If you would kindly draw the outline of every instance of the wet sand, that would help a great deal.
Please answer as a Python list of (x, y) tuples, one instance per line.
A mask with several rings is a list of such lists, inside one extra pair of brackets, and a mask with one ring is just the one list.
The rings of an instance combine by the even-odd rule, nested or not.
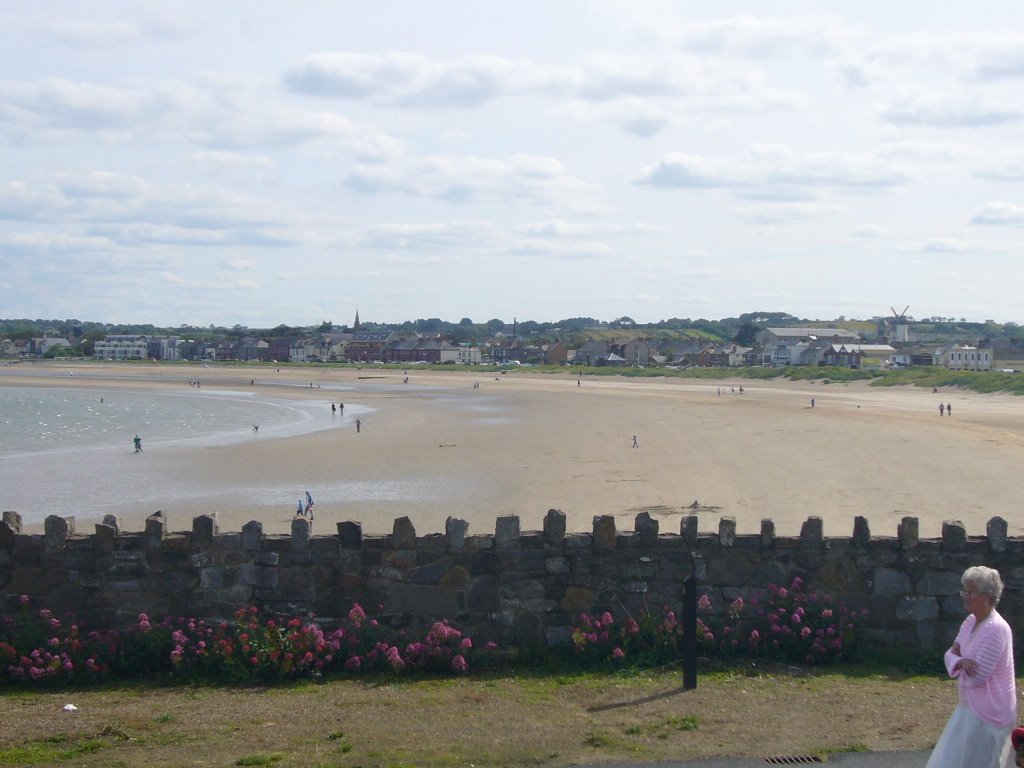
[[(579, 387), (575, 376), (473, 371), (427, 372), (410, 366), (406, 385), (402, 371), (306, 368), (56, 364), (0, 366), (0, 386), (81, 387), (160, 392), (178, 391), (195, 377), (204, 385), (321, 404), (329, 429), (281, 439), (255, 432), (250, 439), (213, 445), (148, 444), (143, 457), (131, 457), (131, 448), (96, 469), (97, 481), (124, 484), (123, 504), (116, 509), (98, 509), (81, 483), (65, 483), (59, 466), (37, 467), (55, 491), (81, 504), (75, 513), (78, 531), (88, 533), (105, 512), (119, 513), (127, 530), (142, 529), (145, 516), (160, 508), (174, 530), (190, 529), (192, 516), (217, 511), (221, 531), (238, 530), (249, 520), (260, 520), (267, 532), (287, 532), (299, 496), (308, 488), (316, 499), (314, 533), (333, 533), (338, 520), (358, 520), (367, 533), (389, 533), (396, 517), (409, 516), (420, 534), (442, 532), (448, 515), (469, 521), (471, 533), (492, 533), (497, 516), (519, 514), (523, 530), (538, 530), (549, 507), (563, 510), (570, 530), (590, 530), (594, 515), (615, 514), (620, 529), (631, 530), (636, 513), (647, 510), (661, 521), (662, 531), (678, 531), (682, 516), (697, 512), (701, 531), (716, 531), (721, 516), (736, 517), (739, 533), (757, 533), (762, 518), (773, 518), (779, 535), (795, 535), (809, 515), (823, 517), (826, 535), (850, 535), (855, 515), (867, 516), (873, 534), (892, 536), (902, 516), (918, 516), (923, 536), (938, 536), (943, 520), (962, 520), (971, 536), (984, 534), (986, 522), (996, 514), (1008, 520), (1011, 535), (1024, 535), (1018, 478), (1024, 462), (1024, 399), (1012, 396), (846, 384), (584, 377)], [(30, 519), (27, 530), (40, 531), (43, 511), (14, 508)], [(346, 402), (346, 417), (331, 416), (330, 402)], [(938, 401), (953, 402), (953, 415), (939, 418)], [(357, 435), (352, 406), (367, 407)], [(11, 510), (11, 493), (0, 488), (0, 507)]]

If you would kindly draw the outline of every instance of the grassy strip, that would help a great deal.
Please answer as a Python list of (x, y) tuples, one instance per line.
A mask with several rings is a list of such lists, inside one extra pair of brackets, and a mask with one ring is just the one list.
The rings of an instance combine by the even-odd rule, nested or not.
[[(117, 766), (200, 765), (353, 766), (392, 768), (403, 766), (559, 766), (582, 763), (789, 754), (825, 754), (850, 751), (930, 748), (957, 698), (944, 675), (913, 675), (893, 667), (852, 665), (826, 669), (748, 663), (744, 665), (704, 665), (696, 691), (682, 691), (678, 669), (568, 672), (555, 664), (523, 670), (503, 669), (463, 678), (381, 678), (370, 681), (334, 680), (322, 683), (301, 682), (271, 686), (166, 686), (142, 683), (72, 691), (21, 692), (4, 698), (5, 728), (0, 737), (0, 766)], [(77, 713), (60, 712), (67, 700), (76, 703)]]

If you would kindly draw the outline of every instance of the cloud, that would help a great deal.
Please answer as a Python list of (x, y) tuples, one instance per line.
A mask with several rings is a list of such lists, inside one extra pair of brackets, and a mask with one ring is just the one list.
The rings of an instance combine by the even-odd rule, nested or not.
[(883, 236), (886, 232), (885, 228), (875, 225), (863, 225), (854, 228), (850, 232), (850, 236), (856, 238), (871, 239)]
[(434, 250), (438, 249), (479, 248), (488, 244), (495, 235), (495, 229), (490, 222), (479, 220), (456, 220), (452, 221), (420, 224), (404, 223), (391, 223), (375, 225), (362, 230), (357, 236), (357, 244), (375, 249), (408, 251), (421, 249)]
[(905, 98), (893, 103), (881, 110), (880, 115), (883, 120), (899, 126), (927, 126), (939, 128), (967, 128), (993, 126), (1020, 121), (1024, 116), (1024, 112), (1001, 101), (975, 99), (943, 93), (936, 93), (910, 98)]
[(65, 45), (86, 48), (109, 48), (147, 41), (166, 42), (179, 40), (193, 34), (198, 28), (198, 24), (184, 14), (180, 8), (163, 13), (152, 8), (144, 10), (139, 19), (96, 20), (80, 17), (76, 18), (54, 14), (33, 16), (9, 14), (0, 14), (0, 27), (9, 31), (17, 30)]
[(178, 80), (134, 80), (107, 86), (52, 77), (31, 82), (19, 81), (0, 82), (0, 134), (13, 144), (32, 144), (65, 140), (74, 137), (113, 145), (134, 142), (179, 141), (216, 151), (197, 154), (192, 158), (224, 168), (229, 162), (240, 163), (242, 157), (230, 158), (232, 150), (251, 150), (257, 148), (287, 148), (315, 142), (339, 141), (365, 157), (389, 157), (401, 152), (402, 143), (386, 134), (357, 125), (344, 115), (327, 111), (310, 111), (285, 102), (262, 80), (222, 76), (204, 76), (191, 83)]
[(767, 175), (766, 181), (770, 184), (823, 187), (835, 187), (851, 189), (886, 188), (906, 184), (910, 179), (909, 175), (899, 168), (876, 157), (863, 155), (815, 153), (799, 154), (787, 152)]
[(613, 254), (613, 250), (607, 244), (595, 242), (565, 243), (534, 239), (526, 239), (513, 244), (509, 249), (509, 253), (516, 256), (533, 257), (540, 257), (563, 260), (588, 259), (602, 258)]
[(952, 254), (969, 253), (994, 253), (1007, 251), (1007, 247), (1003, 244), (952, 237), (937, 237), (925, 241), (920, 247), (921, 251), (929, 253), (948, 253)]
[(810, 220), (821, 219), (847, 213), (848, 209), (841, 205), (829, 203), (815, 203), (793, 202), (791, 203), (768, 203), (760, 205), (737, 207), (732, 211), (738, 216), (752, 223), (769, 226), (781, 222), (800, 220)]
[(782, 17), (757, 17), (746, 15), (736, 16), (704, 22), (686, 23), (675, 30), (678, 48), (706, 55), (726, 55), (759, 58), (791, 56), (797, 54), (818, 56), (844, 47), (850, 40), (855, 28), (847, 22), (827, 17), (798, 16)]
[(733, 164), (725, 161), (710, 160), (700, 156), (674, 152), (670, 152), (654, 164), (645, 167), (632, 179), (635, 184), (674, 188), (708, 188), (737, 186), (748, 182)]
[(994, 201), (985, 204), (974, 211), (970, 218), (970, 224), (1018, 225), (1024, 224), (1024, 206), (1012, 203)]
[(600, 187), (572, 176), (560, 161), (554, 158), (517, 153), (504, 160), (460, 155), (432, 155), (418, 159), (387, 164), (357, 164), (344, 181), (349, 189), (364, 194), (401, 193), (413, 196), (437, 199), (453, 204), (465, 204), (499, 202), (519, 202), (532, 205), (553, 205), (571, 210), (594, 212), (604, 211), (608, 207), (600, 200)]
[(310, 232), (294, 223), (282, 211), (279, 203), (247, 196), (220, 188), (153, 184), (139, 177), (98, 171), (65, 171), (31, 182), (18, 180), (9, 182), (0, 189), (0, 219), (58, 224), (77, 235), (101, 237), (127, 248), (161, 244), (187, 244), (203, 246), (250, 245), (257, 247), (277, 247), (308, 242), (314, 238)]
[(830, 188), (851, 191), (879, 191), (910, 182), (910, 176), (899, 166), (874, 156), (833, 153), (797, 153), (784, 146), (753, 145), (747, 156), (711, 159), (702, 156), (673, 152), (667, 154), (659, 161), (643, 168), (632, 180), (636, 184), (673, 188), (705, 188), (742, 187), (744, 195), (759, 199), (782, 200), (801, 200), (810, 196), (809, 189)]
[(996, 158), (992, 158), (983, 166), (974, 171), (974, 176), (998, 181), (1017, 182), (1024, 181), (1024, 150), (1017, 149), (1002, 153)]
[(249, 271), (256, 268), (256, 262), (250, 259), (240, 258), (234, 258), (228, 260), (222, 265), (224, 269), (235, 271)]
[(1024, 78), (1024, 38), (1016, 34), (1012, 40), (990, 40), (982, 53), (978, 56), (971, 73), (976, 78), (980, 80), (998, 80)]
[(629, 235), (645, 235), (666, 231), (665, 227), (652, 225), (645, 222), (636, 222), (621, 224), (604, 221), (569, 221), (562, 219), (549, 219), (547, 220), (526, 223), (515, 226), (515, 232), (531, 237), (556, 237), (565, 238), (598, 237)]
[(496, 56), (468, 56), (444, 64), (418, 54), (391, 51), (383, 54), (369, 54), (350, 52), (318, 53), (305, 57), (286, 71), (283, 77), (284, 86), (293, 92), (316, 96), (350, 99), (368, 99), (406, 108), (473, 108), (503, 95), (540, 86), (547, 77), (542, 70), (522, 60), (513, 61)]

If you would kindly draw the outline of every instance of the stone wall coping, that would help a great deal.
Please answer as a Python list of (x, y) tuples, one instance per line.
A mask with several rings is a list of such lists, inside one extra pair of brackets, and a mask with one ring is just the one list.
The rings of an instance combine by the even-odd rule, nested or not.
[[(551, 509), (543, 529), (518, 530), (519, 516), (505, 515), (497, 520), (494, 533), (468, 533), (455, 545), (472, 551), (506, 548), (578, 549), (587, 546), (604, 551), (639, 548), (642, 542), (671, 549), (686, 547), (695, 550), (718, 548), (809, 550), (837, 548), (893, 549), (976, 553), (986, 551), (1024, 550), (1024, 537), (1005, 536), (1006, 521), (1001, 517), (990, 518), (984, 535), (966, 533), (963, 523), (953, 520), (944, 521), (942, 535), (928, 539), (917, 539), (918, 518), (905, 516), (897, 525), (896, 535), (874, 534), (864, 539), (865, 518), (854, 518), (852, 535), (827, 536), (821, 517), (812, 515), (803, 525), (800, 536), (776, 536), (771, 519), (761, 520), (760, 531), (738, 531), (733, 516), (720, 516), (717, 531), (693, 531), (693, 516), (683, 516), (679, 533), (658, 531), (658, 521), (638, 515), (634, 523), (636, 530), (615, 530), (616, 519), (608, 515), (594, 517), (594, 531), (566, 531), (554, 538)], [(158, 521), (165, 533), (154, 540), (147, 538), (147, 531), (112, 530), (117, 546), (150, 542), (150, 546), (161, 547), (186, 540), (199, 548), (235, 545), (242, 539), (242, 531), (218, 531), (215, 514), (193, 517), (192, 530), (166, 531), (166, 516)], [(7, 548), (59, 548), (70, 544), (76, 548), (87, 546), (98, 534), (75, 531), (74, 519), (53, 515), (46, 517), (46, 534), (15, 533), (6, 539)], [(358, 521), (341, 521), (335, 534), (309, 534), (310, 546), (321, 549), (325, 540), (347, 540), (346, 549), (387, 550), (396, 548), (396, 534), (363, 534), (354, 544), (340, 532), (347, 526), (362, 526)], [(452, 538), (440, 531), (417, 536), (407, 517), (395, 520), (402, 533), (398, 538), (403, 548), (443, 549), (452, 547)], [(294, 544), (295, 534), (259, 534), (259, 548), (276, 549)], [(105, 530), (104, 539), (110, 547), (111, 530)], [(260, 524), (254, 520), (246, 525), (255, 531)], [(150, 519), (148, 527), (151, 535), (155, 532)]]

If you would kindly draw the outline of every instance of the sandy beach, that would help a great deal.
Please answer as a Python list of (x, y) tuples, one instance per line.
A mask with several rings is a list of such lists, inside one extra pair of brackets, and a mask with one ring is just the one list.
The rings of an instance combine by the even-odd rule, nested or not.
[[(255, 432), (246, 439), (219, 443), (148, 443), (144, 455), (133, 456), (130, 444), (92, 469), (97, 481), (123, 485), (119, 509), (98, 509), (86, 483), (65, 481), (56, 458), (33, 457), (18, 476), (76, 500), (77, 530), (88, 533), (106, 511), (119, 513), (127, 530), (141, 529), (145, 516), (160, 508), (174, 530), (190, 529), (192, 516), (217, 511), (221, 530), (239, 530), (248, 520), (260, 520), (267, 532), (287, 532), (299, 495), (308, 488), (316, 499), (314, 533), (333, 533), (338, 520), (358, 520), (367, 533), (389, 533), (396, 517), (409, 516), (420, 534), (442, 532), (448, 515), (469, 521), (471, 534), (492, 532), (496, 516), (519, 514), (523, 530), (538, 530), (549, 507), (565, 512), (570, 530), (590, 530), (594, 515), (615, 514), (620, 529), (632, 530), (634, 515), (645, 510), (661, 520), (663, 531), (678, 531), (681, 518), (696, 501), (701, 531), (715, 531), (722, 516), (736, 517), (739, 533), (757, 533), (762, 519), (772, 518), (780, 535), (796, 534), (808, 516), (824, 517), (826, 535), (850, 535), (855, 515), (867, 516), (873, 534), (891, 536), (903, 515), (919, 517), (922, 536), (938, 536), (943, 520), (962, 520), (971, 536), (984, 534), (986, 522), (996, 514), (1008, 520), (1011, 535), (1024, 535), (1018, 480), (1024, 461), (1024, 400), (1011, 396), (846, 384), (584, 377), (580, 386), (574, 376), (454, 370), (450, 372), (403, 371), (346, 369), (54, 363), (0, 366), (0, 386), (164, 393), (181, 391), (194, 378), (206, 387), (321, 405), (324, 423), (318, 431), (284, 438)], [(46, 510), (32, 509), (20, 481), (4, 477), (0, 507), (23, 513), (28, 531), (39, 531)], [(953, 404), (953, 416), (939, 417), (939, 400)], [(345, 417), (331, 414), (331, 402), (345, 402)]]

